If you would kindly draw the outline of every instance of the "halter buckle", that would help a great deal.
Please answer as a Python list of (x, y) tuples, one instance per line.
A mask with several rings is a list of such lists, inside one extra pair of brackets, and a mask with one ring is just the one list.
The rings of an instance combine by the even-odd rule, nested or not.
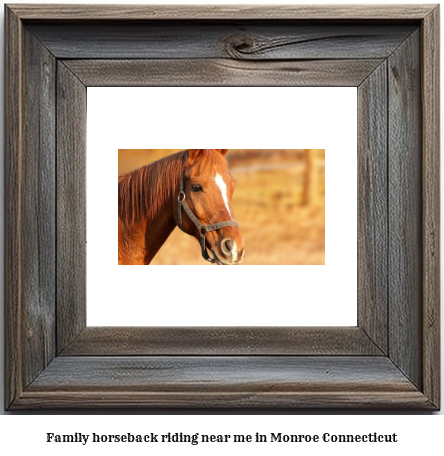
[[(186, 196), (184, 192), (185, 191), (180, 191), (178, 195), (178, 202), (181, 203), (186, 200)], [(180, 198), (183, 197), (182, 199)]]

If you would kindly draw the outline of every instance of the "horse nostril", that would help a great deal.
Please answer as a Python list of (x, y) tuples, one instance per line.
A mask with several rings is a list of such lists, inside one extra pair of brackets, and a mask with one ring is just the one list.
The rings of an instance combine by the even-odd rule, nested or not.
[(231, 238), (225, 238), (221, 243), (222, 252), (223, 252), (227, 257), (232, 255), (231, 250)]

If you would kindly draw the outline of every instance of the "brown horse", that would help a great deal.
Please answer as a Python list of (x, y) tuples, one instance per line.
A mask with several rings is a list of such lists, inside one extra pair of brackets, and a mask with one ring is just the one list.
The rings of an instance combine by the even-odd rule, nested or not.
[[(243, 260), (244, 250), (244, 240), (236, 223), (231, 205), (231, 200), (236, 182), (231, 178), (225, 156), (228, 149), (190, 149), (166, 157), (129, 173), (119, 176), (118, 183), (118, 245), (119, 265), (146, 265), (150, 263), (176, 226), (180, 226), (183, 231), (194, 237), (200, 242), (203, 257), (216, 264), (227, 265), (239, 264)], [(208, 255), (207, 249), (213, 253), (213, 259)]]

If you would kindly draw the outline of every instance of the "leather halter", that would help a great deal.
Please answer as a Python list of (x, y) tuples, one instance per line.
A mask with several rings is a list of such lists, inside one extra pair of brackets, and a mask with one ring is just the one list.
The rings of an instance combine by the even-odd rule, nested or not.
[(181, 230), (185, 232), (182, 222), (182, 208), (184, 209), (190, 219), (196, 227), (200, 235), (200, 242), (202, 255), (204, 259), (212, 263), (216, 263), (216, 258), (223, 265), (228, 265), (221, 260), (213, 249), (211, 250), (214, 258), (211, 258), (208, 254), (205, 243), (206, 234), (212, 231), (229, 226), (239, 227), (238, 223), (234, 221), (225, 221), (210, 225), (204, 225), (200, 223), (187, 204), (184, 189), (184, 180), (183, 175), (184, 167), (188, 154), (188, 149), (184, 154), (181, 173), (180, 184), (180, 190), (178, 196), (178, 225)]

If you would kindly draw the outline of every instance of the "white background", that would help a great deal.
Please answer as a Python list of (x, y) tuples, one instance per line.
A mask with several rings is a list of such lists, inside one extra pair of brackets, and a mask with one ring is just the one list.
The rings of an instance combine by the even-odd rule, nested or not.
[[(13, 447), (14, 454), (26, 455), (16, 451), (27, 449), (31, 454), (40, 456), (119, 455), (126, 454), (146, 456), (155, 455), (169, 456), (178, 455), (220, 456), (233, 455), (282, 455), (289, 456), (308, 455), (373, 456), (377, 455), (408, 456), (423, 454), (438, 456), (442, 455), (442, 424), (444, 420), (433, 416), (359, 416), (355, 417), (337, 416), (277, 416), (273, 415), (241, 416), (199, 416), (179, 415), (149, 417), (137, 415), (132, 417), (124, 416), (74, 416), (7, 417), (2, 424), (7, 424), (7, 440)], [(396, 432), (399, 443), (260, 443), (224, 443), (216, 444), (204, 443), (194, 446), (189, 443), (122, 443), (118, 444), (100, 443), (46, 443), (46, 432), (62, 434), (77, 432), (87, 434), (95, 433), (101, 435), (132, 433), (145, 435), (151, 432), (162, 435), (167, 433), (200, 434), (247, 434), (255, 436), (256, 432), (267, 435), (271, 433), (296, 434), (317, 434), (321, 436), (325, 433), (334, 434), (366, 434), (376, 432), (380, 434), (392, 434)]]
[[(192, 87), (96, 88), (88, 88), (87, 200), (87, 323), (91, 326), (357, 326), (357, 89), (353, 87), (324, 88), (266, 87)], [(246, 266), (227, 268), (200, 266), (117, 266), (117, 181), (118, 149), (216, 147), (228, 148), (291, 149), (317, 148), (326, 150), (326, 264), (307, 266)], [(189, 106), (201, 106), (205, 115), (184, 115)], [(196, 241), (196, 256), (201, 251)]]
[[(376, 453), (385, 455), (439, 452), (443, 446), (442, 433), (444, 412), (436, 412), (431, 418), (420, 413), (407, 416), (400, 416), (394, 412), (390, 412), (393, 416), (356, 412), (355, 416), (344, 415), (308, 416), (304, 412), (292, 411), (278, 416), (262, 414), (257, 416), (246, 415), (216, 416), (197, 415), (191, 416), (180, 416), (166, 412), (166, 416), (154, 416), (149, 412), (139, 412), (148, 416), (135, 415), (122, 417), (118, 416), (78, 416), (69, 412), (63, 416), (25, 416), (6, 413), (0, 420), (0, 449), (6, 451), (10, 450), (18, 454), (60, 454), (61, 450), (66, 454), (78, 455), (81, 451), (80, 446), (74, 445), (49, 447), (44, 441), (44, 433), (56, 430), (61, 433), (80, 432), (97, 432), (134, 430), (132, 432), (169, 430), (186, 431), (196, 429), (200, 432), (214, 433), (247, 432), (251, 429), (272, 432), (277, 428), (287, 432), (322, 432), (324, 428), (341, 430), (344, 432), (381, 430), (387, 433), (398, 432), (403, 436), (402, 445), (394, 448), (388, 445), (380, 446), (354, 446), (303, 447), (304, 454), (326, 454), (326, 448), (329, 454), (345, 456), (359, 454), (372, 456)], [(269, 454), (271, 449), (275, 454), (296, 454), (301, 452), (301, 446), (279, 447), (261, 447), (259, 454)], [(186, 446), (176, 447), (167, 447), (171, 452), (180, 447), (181, 454), (194, 454), (198, 451), (204, 451), (208, 455), (208, 449), (204, 447), (198, 450)], [(0, 350), (0, 402), (3, 403), (3, 350)], [(240, 0), (211, 2), (210, 0), (194, 0), (181, 3), (217, 3), (221, 4), (240, 3)], [(233, 451), (233, 447), (219, 446), (212, 447), (212, 453), (225, 455), (227, 451)], [(129, 447), (105, 446), (107, 452), (120, 454)], [(3, 220), (4, 214), (3, 197), (3, 185), (0, 185), (0, 214)], [(0, 344), (3, 344), (3, 312), (0, 312)], [(245, 4), (271, 3), (258, 0), (241, 0)], [(416, 1), (400, 0), (391, 3), (431, 3), (427, 1)], [(4, 271), (0, 262), (0, 288), (3, 289)], [(148, 454), (147, 448), (142, 446), (142, 450), (131, 449), (132, 453)], [(311, 0), (312, 4), (337, 3), (327, 0)], [(3, 160), (0, 160), (0, 179), (3, 179)], [(341, 4), (358, 3), (355, 1), (339, 0)], [(444, 328), (444, 312), (441, 312), (441, 328)], [(366, 3), (381, 3), (381, 0), (366, 0)], [(3, 253), (3, 236), (0, 236), (0, 248)], [(111, 1), (94, 0), (94, 3), (111, 3)], [(279, 0), (279, 3), (299, 3), (293, 1)], [(151, 0), (151, 3), (169, 3), (164, 1)], [(0, 122), (0, 131), (3, 138), (3, 122)], [(237, 451), (245, 453), (248, 448), (243, 447)], [(444, 391), (444, 375), (442, 381), (441, 391)], [(90, 3), (87, 1), (76, 0), (76, 3)], [(444, 343), (442, 342), (441, 357), (444, 352)], [(97, 454), (97, 450), (93, 446), (91, 451)], [(24, 3), (37, 3), (26, 0)], [(1, 54), (4, 46), (0, 46)], [(56, 0), (51, 3), (61, 3)], [(3, 82), (3, 68), (1, 76)], [(4, 91), (0, 91), (1, 98)], [(131, 3), (140, 3), (135, 0)]]

